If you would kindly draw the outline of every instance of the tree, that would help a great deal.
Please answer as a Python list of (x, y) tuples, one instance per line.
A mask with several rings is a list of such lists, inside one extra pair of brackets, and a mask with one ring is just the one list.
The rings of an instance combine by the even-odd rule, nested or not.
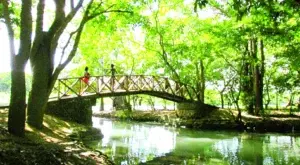
[(5, 0), (1, 0), (3, 11), (4, 20), (7, 27), (9, 38), (10, 47), (11, 65), (11, 71), (12, 69), (11, 78), (11, 93), (9, 113), (8, 120), (8, 131), (13, 134), (19, 136), (24, 136), (25, 120), (26, 97), (25, 74), (24, 69), (30, 55), (32, 22), (31, 9), (32, 4), (31, 0), (26, 0), (22, 1), (21, 11), (20, 18), (20, 47), (18, 53), (16, 53), (15, 48), (14, 40), (15, 36), (13, 28), (13, 24), (10, 13), (10, 7), (13, 3), (9, 4), (10, 2)]
[[(25, 113), (25, 103), (26, 99), (25, 94), (25, 81), (24, 68), (27, 61), (30, 58), (31, 65), (33, 73), (32, 88), (28, 101), (28, 123), (37, 128), (41, 128), (42, 126), (44, 111), (46, 107), (48, 99), (57, 78), (60, 73), (72, 59), (76, 54), (80, 39), (86, 23), (95, 18), (105, 13), (120, 12), (132, 13), (128, 9), (127, 1), (120, 2), (116, 4), (112, 2), (103, 3), (102, 1), (91, 0), (85, 3), (84, 0), (80, 0), (76, 3), (72, 0), (68, 1), (68, 6), (66, 0), (54, 0), (55, 6), (54, 19), (49, 28), (45, 30), (45, 22), (44, 21), (47, 16), (45, 9), (45, 0), (39, 0), (37, 3), (37, 10), (36, 21), (34, 31), (32, 31), (32, 17), (31, 10), (33, 6), (31, 0), (22, 1), (20, 21), (20, 48), (18, 56), (15, 56), (14, 35), (9, 10), (10, 1), (1, 0), (1, 4), (3, 5), (5, 22), (8, 28), (10, 39), (12, 63), (12, 86), (9, 119), (8, 126), (11, 133), (22, 136), (24, 135)], [(76, 19), (76, 15), (83, 7), (84, 9), (76, 29), (69, 34), (69, 37), (64, 44), (59, 64), (55, 66), (55, 55), (58, 54), (58, 45), (62, 44), (62, 37), (71, 21)], [(34, 35), (33, 42), (31, 40), (33, 33)], [(66, 52), (67, 48), (69, 48), (70, 52)], [(69, 10), (65, 10), (67, 6)]]

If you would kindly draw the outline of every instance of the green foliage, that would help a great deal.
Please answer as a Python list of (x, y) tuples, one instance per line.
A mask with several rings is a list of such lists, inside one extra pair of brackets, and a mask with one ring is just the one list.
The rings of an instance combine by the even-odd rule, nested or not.
[(126, 110), (118, 110), (117, 112), (116, 110), (115, 116), (121, 119), (130, 119), (132, 114), (132, 111)]
[[(19, 2), (8, 1), (8, 8), (9, 16), (11, 20), (11, 22), (15, 31), (14, 30), (15, 34), (15, 37), (18, 37), (19, 35), (19, 31), (17, 30), (20, 26), (20, 18), (21, 6)], [(5, 23), (4, 16), (4, 7), (1, 1), (0, 3), (0, 22), (1, 22)]]
[(0, 82), (0, 91), (3, 92), (7, 92), (7, 94), (10, 90), (10, 83), (11, 85), (10, 77), (10, 73), (2, 73), (0, 76), (1, 77)]
[[(7, 73), (0, 73), (0, 92), (4, 92), (8, 93), (10, 92), (11, 84), (11, 76), (10, 72), (5, 72)], [(26, 77), (26, 90), (28, 93), (31, 89), (31, 75), (27, 74)]]
[[(242, 96), (244, 104), (248, 103), (254, 96), (239, 92), (240, 82), (248, 81), (241, 74), (241, 69), (245, 53), (245, 46), (251, 38), (256, 38), (265, 42), (264, 50), (266, 67), (265, 72), (268, 79), (269, 96), (275, 96), (276, 89), (294, 91), (298, 89), (299, 70), (300, 30), (299, 25), (300, 19), (299, 12), (296, 12), (298, 5), (291, 2), (263, 1), (241, 1), (234, 0), (225, 2), (217, 1), (195, 0), (193, 4), (181, 0), (169, 1), (163, 0), (161, 1), (136, 1), (126, 4), (128, 1), (121, 1), (118, 5), (122, 8), (132, 11), (132, 14), (118, 13), (111, 13), (102, 15), (88, 24), (83, 35), (80, 47), (81, 56), (77, 56), (74, 61), (79, 67), (71, 74), (81, 75), (85, 66), (90, 66), (92, 75), (110, 74), (110, 63), (116, 64), (117, 74), (140, 74), (164, 76), (197, 87), (201, 79), (197, 70), (201, 60), (204, 65), (206, 86), (208, 90), (206, 94), (207, 102), (220, 105), (220, 91), (224, 92), (227, 100)], [(211, 9), (217, 14), (202, 18), (200, 13)], [(253, 63), (259, 63), (249, 57), (248, 62)], [(197, 16), (193, 9), (196, 9)]]
[(4, 8), (3, 10), (3, 5), (4, 4), (0, 3), (0, 21), (4, 21), (4, 14), (3, 16), (4, 10), (3, 12)]

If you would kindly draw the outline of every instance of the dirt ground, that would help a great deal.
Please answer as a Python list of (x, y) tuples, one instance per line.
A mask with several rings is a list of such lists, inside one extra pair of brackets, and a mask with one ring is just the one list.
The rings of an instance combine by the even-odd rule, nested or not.
[(79, 138), (75, 138), (78, 133), (86, 131), (88, 127), (78, 124), (64, 121), (52, 116), (45, 115), (44, 120), (44, 128), (41, 130), (37, 130), (31, 127), (26, 124), (26, 130), (25, 137), (16, 137), (8, 133), (7, 128), (7, 123), (8, 109), (0, 109), (0, 164), (37, 164), (83, 164), (81, 165), (90, 164), (97, 164), (110, 165), (114, 163), (108, 159), (108, 157), (99, 151), (94, 151), (87, 148), (83, 145)]

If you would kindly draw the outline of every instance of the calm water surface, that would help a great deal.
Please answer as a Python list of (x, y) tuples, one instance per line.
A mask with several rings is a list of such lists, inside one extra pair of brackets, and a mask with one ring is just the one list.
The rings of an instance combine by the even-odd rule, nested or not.
[(152, 124), (129, 122), (115, 121), (108, 119), (93, 117), (93, 127), (100, 128), (105, 137), (100, 141), (94, 141), (88, 142), (90, 146), (105, 153), (117, 164), (125, 165), (140, 164), (175, 164), (173, 165), (182, 164), (211, 164), (215, 165), (222, 164), (243, 164), (247, 165), (258, 164), (264, 164), (268, 165), (279, 164), (300, 164), (300, 136), (284, 134), (260, 134), (248, 133), (228, 132), (206, 131), (199, 131), (181, 128), (173, 128)]

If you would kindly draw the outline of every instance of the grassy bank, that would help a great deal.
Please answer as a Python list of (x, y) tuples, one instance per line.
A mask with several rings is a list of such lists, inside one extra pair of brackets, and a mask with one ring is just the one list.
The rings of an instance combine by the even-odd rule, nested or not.
[[(21, 138), (10, 135), (7, 130), (7, 118), (8, 114), (7, 109), (0, 109), (0, 164), (77, 164), (81, 165), (92, 164), (102, 164), (106, 165), (113, 164), (105, 155), (98, 151), (88, 149), (82, 144), (82, 139), (87, 138), (101, 138), (102, 134), (98, 131), (86, 126), (70, 122), (63, 121), (58, 118), (46, 115), (44, 119), (44, 128), (41, 130), (37, 130), (27, 125), (26, 126), (26, 130), (25, 137)], [(89, 135), (94, 134), (90, 137), (85, 135)]]
[(236, 120), (237, 116), (237, 111), (231, 110), (220, 109), (211, 111), (208, 115), (201, 118), (185, 117), (180, 117), (176, 111), (131, 111), (133, 112), (125, 111), (101, 112), (93, 115), (96, 116), (110, 118), (115, 118), (123, 120), (142, 121), (150, 121), (159, 122), (168, 125), (198, 129), (219, 130), (244, 130), (254, 132), (300, 132), (300, 113), (294, 113), (293, 115), (289, 115), (289, 112), (278, 111), (274, 111), (270, 112), (264, 116), (258, 116), (250, 115), (245, 112), (242, 113), (242, 122), (237, 124)]

